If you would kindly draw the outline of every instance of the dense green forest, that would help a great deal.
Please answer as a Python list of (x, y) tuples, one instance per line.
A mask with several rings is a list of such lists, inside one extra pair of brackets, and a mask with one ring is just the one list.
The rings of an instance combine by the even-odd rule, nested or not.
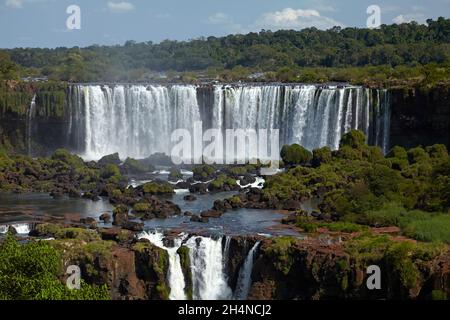
[(274, 32), (266, 30), (256, 33), (203, 38), (187, 41), (163, 41), (157, 44), (151, 42), (137, 43), (130, 40), (123, 45), (109, 46), (94, 45), (84, 48), (19, 48), (0, 51), (0, 78), (9, 79), (27, 76), (45, 76), (51, 79), (78, 82), (107, 81), (127, 81), (172, 80), (194, 81), (198, 79), (284, 81), (310, 82), (347, 81), (359, 83), (387, 83), (396, 84), (401, 81), (434, 83), (449, 80), (450, 48), (450, 19), (441, 18), (427, 21), (426, 26), (414, 22), (397, 25), (382, 25), (379, 29), (345, 28), (335, 27), (326, 31), (310, 28), (299, 31), (285, 30)]

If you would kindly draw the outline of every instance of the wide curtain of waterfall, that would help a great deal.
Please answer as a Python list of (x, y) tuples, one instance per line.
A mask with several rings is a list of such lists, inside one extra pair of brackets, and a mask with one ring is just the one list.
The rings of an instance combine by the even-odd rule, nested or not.
[[(176, 129), (188, 129), (191, 133), (195, 122), (203, 121), (203, 129), (218, 129), (221, 133), (228, 129), (254, 129), (257, 133), (259, 129), (279, 129), (280, 145), (297, 143), (311, 150), (323, 146), (337, 149), (342, 135), (352, 129), (364, 130), (369, 144), (378, 145), (387, 151), (389, 143), (390, 101), (387, 90), (348, 86), (278, 85), (225, 85), (203, 86), (181, 85), (75, 85), (70, 91), (70, 122), (68, 134), (72, 149), (76, 150), (87, 159), (98, 159), (104, 155), (119, 152), (121, 158), (131, 157), (143, 158), (157, 152), (169, 154), (174, 144), (171, 140), (171, 134)], [(204, 146), (204, 142), (196, 141)]]

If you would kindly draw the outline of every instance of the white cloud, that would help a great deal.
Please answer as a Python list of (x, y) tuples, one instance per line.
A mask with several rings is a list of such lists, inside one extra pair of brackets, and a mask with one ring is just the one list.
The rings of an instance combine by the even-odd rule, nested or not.
[(108, 7), (110, 11), (117, 13), (121, 13), (133, 11), (135, 8), (135, 7), (132, 3), (128, 2), (110, 2), (112, 1), (108, 2)]
[(232, 18), (227, 15), (228, 14), (220, 13), (216, 13), (208, 17), (208, 23), (213, 24), (227, 24), (232, 23)]
[(393, 22), (397, 24), (408, 23), (414, 21), (423, 24), (426, 22), (426, 18), (424, 14), (420, 13), (413, 13), (409, 14), (401, 14), (392, 19)]
[(7, 7), (14, 8), (19, 9), (17, 8), (22, 8), (23, 6), (23, 0), (6, 0), (5, 4), (6, 4)]
[(286, 8), (280, 11), (270, 12), (264, 14), (255, 22), (254, 27), (261, 29), (269, 29), (273, 31), (280, 29), (302, 29), (310, 27), (315, 27), (319, 29), (328, 29), (334, 26), (343, 26), (343, 24), (331, 18), (321, 15), (319, 11), (314, 9), (300, 9)]
[(404, 16), (403, 15), (399, 15), (395, 17), (395, 19), (394, 17), (392, 21), (397, 24), (401, 24), (407, 22)]
[(20, 9), (24, 7), (25, 5), (32, 4), (49, 2), (55, 0), (5, 0), (5, 5), (10, 8), (16, 9)]

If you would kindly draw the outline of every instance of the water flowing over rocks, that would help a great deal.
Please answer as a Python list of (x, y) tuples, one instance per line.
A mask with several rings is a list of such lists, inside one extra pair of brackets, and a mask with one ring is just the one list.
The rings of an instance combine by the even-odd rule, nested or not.
[[(0, 119), (3, 136), (12, 143), (15, 150), (34, 155), (48, 155), (58, 148), (64, 147), (72, 151), (98, 159), (103, 156), (120, 152), (123, 159), (140, 155), (148, 160), (147, 164), (169, 166), (173, 165), (169, 157), (158, 152), (167, 152), (168, 145), (161, 142), (161, 137), (171, 137), (160, 132), (169, 132), (175, 126), (179, 128), (190, 128), (193, 120), (202, 120), (205, 129), (215, 127), (224, 129), (237, 127), (250, 128), (263, 116), (268, 116), (263, 124), (269, 127), (280, 128), (282, 144), (299, 143), (309, 148), (325, 145), (335, 148), (339, 137), (350, 128), (363, 130), (368, 137), (369, 143), (382, 146), (384, 150), (394, 145), (410, 146), (442, 143), (450, 147), (447, 134), (450, 123), (448, 96), (448, 86), (443, 85), (430, 89), (392, 89), (386, 90), (347, 86), (320, 86), (284, 84), (261, 85), (257, 84), (242, 85), (177, 85), (79, 85), (73, 84), (64, 89), (56, 88), (54, 93), (64, 98), (53, 110), (37, 99), (33, 113), (15, 114), (4, 114)], [(140, 142), (149, 136), (153, 137), (157, 132), (156, 143), (139, 146)], [(123, 119), (126, 125), (115, 131)], [(103, 124), (107, 125), (106, 131), (99, 131)], [(31, 93), (29, 106), (33, 103)], [(102, 147), (102, 143), (106, 138), (107, 143)], [(148, 125), (155, 123), (156, 127)]]
[[(119, 152), (121, 157), (144, 158), (157, 152), (169, 154), (173, 143), (169, 140), (173, 130), (182, 128), (192, 130), (195, 121), (203, 121), (203, 130), (210, 128), (222, 130), (229, 129), (280, 129), (280, 145), (298, 143), (309, 149), (325, 146), (337, 149), (340, 137), (351, 129), (359, 129), (365, 132), (370, 144), (381, 146), (384, 150), (388, 149), (390, 104), (388, 91), (348, 86), (339, 87), (335, 86), (321, 87), (309, 85), (255, 85), (239, 86), (217, 85), (206, 87), (187, 85), (162, 86), (158, 85), (74, 85), (68, 98), (71, 102), (69, 139), (76, 144), (71, 147), (88, 159), (99, 159), (105, 155)], [(209, 99), (204, 100), (206, 90), (210, 90)], [(258, 155), (251, 153), (250, 158)]]

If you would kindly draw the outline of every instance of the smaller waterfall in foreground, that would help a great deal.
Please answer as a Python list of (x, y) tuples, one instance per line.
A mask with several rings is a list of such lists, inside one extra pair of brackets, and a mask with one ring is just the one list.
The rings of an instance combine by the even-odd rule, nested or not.
[(140, 238), (144, 238), (149, 240), (152, 244), (167, 251), (169, 258), (169, 271), (168, 278), (171, 290), (170, 292), (169, 299), (174, 300), (186, 300), (185, 287), (185, 283), (184, 276), (182, 271), (180, 257), (177, 252), (183, 241), (186, 236), (181, 234), (181, 237), (174, 240), (175, 242), (173, 247), (166, 247), (163, 242), (164, 235), (158, 232), (150, 233), (145, 232), (140, 235)]
[(237, 284), (234, 295), (235, 300), (243, 300), (247, 299), (248, 295), (251, 285), (251, 278), (253, 266), (253, 262), (255, 257), (256, 252), (259, 246), (260, 242), (256, 242), (254, 246), (250, 250), (239, 273)]
[(234, 294), (228, 283), (228, 277), (225, 270), (225, 267), (229, 258), (229, 248), (232, 237), (226, 236), (217, 237), (191, 236), (182, 233), (174, 241), (174, 245), (169, 247), (164, 244), (164, 234), (158, 230), (153, 232), (144, 232), (138, 237), (147, 239), (154, 245), (167, 251), (169, 258), (169, 265), (168, 280), (171, 291), (169, 297), (172, 300), (183, 300), (187, 299), (186, 290), (187, 292), (186, 283), (181, 265), (180, 257), (177, 250), (183, 245), (189, 248), (190, 268), (192, 279), (192, 298), (195, 300), (225, 300), (238, 299), (242, 300), (246, 299), (251, 286), (251, 275), (255, 256), (260, 243), (258, 242), (250, 249), (244, 262), (240, 270)]
[(6, 234), (8, 231), (10, 226), (14, 228), (18, 234), (23, 235), (27, 235), (30, 231), (30, 225), (26, 223), (19, 223), (21, 224), (4, 225), (0, 225), (0, 234)]
[(230, 287), (228, 286), (227, 279), (224, 269), (222, 243), (222, 237), (216, 239), (198, 236), (190, 238), (186, 244), (189, 249), (190, 254), (193, 289), (193, 300), (227, 300), (232, 298), (232, 292)]

